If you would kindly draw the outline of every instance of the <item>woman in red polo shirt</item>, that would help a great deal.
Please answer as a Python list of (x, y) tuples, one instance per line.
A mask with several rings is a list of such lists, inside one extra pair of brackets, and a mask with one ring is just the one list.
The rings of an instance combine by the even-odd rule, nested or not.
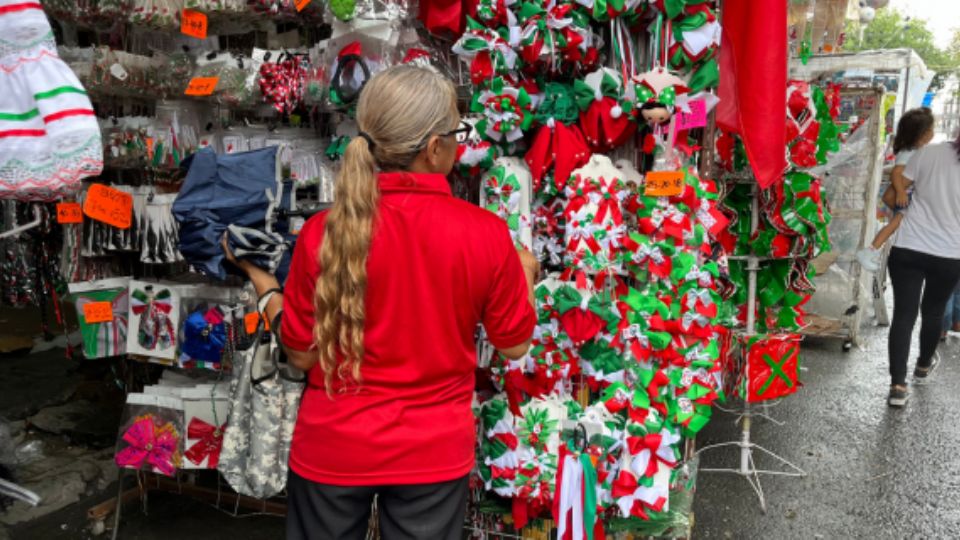
[[(538, 265), (530, 253), (516, 251), (505, 224), (492, 213), (452, 197), (446, 177), (454, 165), (460, 123), (453, 83), (428, 69), (399, 65), (370, 79), (359, 97), (356, 115), (360, 133), (346, 148), (332, 209), (310, 219), (299, 234), (284, 295), (266, 308), (271, 319), (282, 309), (281, 339), (291, 363), (309, 373), (291, 447), (287, 539), (363, 539), (374, 495), (378, 495), (383, 538), (460, 539), (470, 474), (474, 464), (475, 430), (471, 407), (474, 384), (476, 326), (482, 323), (491, 342), (506, 356), (517, 359), (526, 353), (535, 323), (532, 288)], [(241, 262), (260, 294), (278, 284), (270, 274)]]

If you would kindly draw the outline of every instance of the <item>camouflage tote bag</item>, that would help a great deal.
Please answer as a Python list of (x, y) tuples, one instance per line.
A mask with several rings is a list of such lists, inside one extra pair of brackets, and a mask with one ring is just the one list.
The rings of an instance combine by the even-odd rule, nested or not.
[[(285, 488), (289, 450), (304, 384), (302, 374), (278, 362), (280, 346), (273, 332), (263, 333), (262, 317), (254, 343), (247, 351), (238, 352), (234, 367), (235, 375), (230, 388), (230, 408), (218, 469), (232, 488), (241, 494), (259, 498), (268, 498), (281, 492)], [(261, 299), (258, 308), (262, 314), (272, 294)]]

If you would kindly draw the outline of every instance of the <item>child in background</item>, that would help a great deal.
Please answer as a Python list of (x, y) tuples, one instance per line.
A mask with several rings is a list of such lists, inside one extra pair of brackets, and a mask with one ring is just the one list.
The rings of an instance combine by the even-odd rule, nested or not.
[(960, 332), (960, 285), (958, 285), (951, 295), (946, 306), (942, 330), (941, 340), (945, 340), (949, 332), (956, 333)]
[(895, 211), (894, 215), (890, 222), (879, 231), (870, 246), (859, 251), (856, 256), (862, 267), (869, 272), (876, 272), (879, 268), (882, 247), (899, 227), (910, 200), (911, 193), (906, 186), (903, 170), (915, 151), (930, 142), (934, 135), (934, 116), (929, 108), (924, 107), (907, 111), (900, 120), (894, 141), (895, 164), (891, 174), (891, 184), (884, 193), (882, 201)]

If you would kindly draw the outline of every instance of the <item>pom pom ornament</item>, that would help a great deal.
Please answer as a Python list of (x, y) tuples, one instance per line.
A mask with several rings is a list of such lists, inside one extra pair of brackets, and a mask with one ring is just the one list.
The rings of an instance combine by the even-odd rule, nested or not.
[[(574, 89), (578, 106), (580, 110), (580, 123), (589, 147), (595, 152), (606, 152), (624, 144), (636, 132), (636, 125), (628, 114), (622, 113), (632, 111), (633, 103), (626, 98), (624, 91), (624, 82), (620, 74), (610, 68), (602, 68), (589, 74), (582, 80), (574, 81)], [(621, 114), (614, 118), (612, 113), (615, 107), (621, 109)]]
[(586, 164), (590, 156), (590, 151), (578, 126), (572, 123), (577, 119), (577, 110), (571, 88), (557, 83), (547, 83), (545, 95), (536, 112), (536, 117), (543, 125), (537, 132), (525, 156), (525, 160), (530, 168), (537, 189), (549, 168), (554, 167), (554, 177), (557, 189), (561, 189), (573, 170)]

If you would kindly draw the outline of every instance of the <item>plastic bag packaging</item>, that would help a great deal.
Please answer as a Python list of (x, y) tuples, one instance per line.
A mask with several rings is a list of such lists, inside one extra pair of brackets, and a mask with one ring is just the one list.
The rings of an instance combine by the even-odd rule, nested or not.
[(125, 12), (128, 22), (138, 26), (146, 26), (159, 29), (180, 29), (180, 15), (184, 7), (184, 0), (130, 0), (130, 10)]
[(185, 8), (199, 10), (209, 14), (243, 14), (249, 11), (246, 0), (184, 0)]
[(213, 95), (230, 105), (238, 107), (254, 107), (260, 102), (261, 96), (259, 89), (258, 79), (260, 64), (256, 59), (250, 57), (236, 56), (223, 52), (219, 53), (211, 53), (206, 56), (197, 59), (197, 65), (191, 77), (214, 77), (218, 79)]
[[(192, 71), (192, 60), (184, 53), (180, 52), (169, 54), (156, 53), (152, 56), (133, 54), (104, 47), (96, 47), (88, 53), (82, 50), (75, 50), (71, 55), (72, 61), (79, 67), (81, 80), (91, 91), (113, 96), (140, 96), (145, 93), (161, 96), (181, 96), (187, 85), (189, 76)], [(89, 61), (89, 70), (84, 66)]]
[[(87, 219), (83, 220), (83, 242), (81, 250), (82, 255), (86, 257), (93, 257), (107, 255), (113, 252), (138, 252), (140, 248), (142, 221), (146, 200), (150, 192), (150, 188), (143, 186), (128, 186), (116, 185), (112, 188), (131, 194), (133, 198), (133, 208), (131, 226), (126, 229), (120, 229), (96, 220)], [(85, 190), (79, 198), (78, 202), (82, 204), (86, 194)]]
[(244, 303), (240, 301), (241, 291), (237, 289), (204, 286), (197, 288), (195, 293), (184, 294), (181, 309), (180, 341), (178, 361), (180, 367), (189, 369), (196, 368), (215, 370), (220, 370), (225, 367), (229, 370), (232, 366), (232, 362), (223, 363), (224, 359), (229, 359), (234, 350), (235, 344), (244, 328)]
[(324, 15), (327, 21), (342, 22), (347, 22), (354, 24), (375, 20), (402, 21), (416, 15), (418, 11), (418, 3), (414, 0), (332, 0), (326, 3), (326, 11)]
[[(76, 308), (78, 324), (81, 335), (84, 358), (93, 359), (120, 356), (126, 353), (129, 301), (128, 289), (130, 277), (124, 278), (112, 278), (90, 282), (74, 283), (69, 284), (69, 292)], [(109, 320), (87, 321), (88, 310), (93, 309), (90, 305), (96, 303), (110, 303)]]
[(447, 61), (444, 54), (435, 44), (421, 25), (403, 27), (397, 46), (400, 55), (398, 63), (411, 64), (431, 69), (452, 80), (458, 80), (451, 68), (451, 63)]
[(145, 263), (152, 264), (168, 264), (184, 260), (177, 248), (178, 236), (178, 225), (172, 214), (172, 206), (177, 194), (163, 194), (152, 196), (148, 195), (142, 220), (140, 261)]
[(318, 185), (318, 200), (322, 203), (332, 203), (334, 200), (336, 177), (339, 171), (339, 167), (332, 163), (324, 159), (320, 165), (320, 175)]
[(61, 20), (90, 23), (97, 21), (102, 18), (100, 4), (104, 3), (94, 0), (45, 0), (43, 4), (44, 9), (51, 17)]
[(306, 54), (291, 53), (284, 51), (267, 51), (255, 48), (252, 57), (260, 62), (259, 73), (259, 88), (265, 102), (270, 104), (280, 114), (289, 114), (302, 105), (306, 73), (309, 68), (309, 60)]
[(137, 470), (144, 470), (167, 476), (173, 476), (182, 463), (182, 441), (184, 430), (184, 416), (182, 400), (174, 397), (134, 393), (128, 395), (124, 419), (121, 423), (114, 462), (120, 467)]
[(303, 100), (306, 105), (319, 105), (324, 103), (326, 92), (327, 82), (330, 75), (327, 71), (326, 65), (322, 60), (325, 50), (318, 44), (310, 49), (308, 54), (309, 62), (304, 74), (304, 83)]
[(363, 85), (375, 74), (395, 64), (399, 59), (395, 57), (397, 44), (400, 33), (395, 21), (366, 22), (354, 28), (343, 25), (334, 24), (334, 36), (323, 45), (326, 51), (320, 63), (326, 67), (327, 79), (325, 85), (325, 105), (328, 110), (341, 111), (352, 111)]

